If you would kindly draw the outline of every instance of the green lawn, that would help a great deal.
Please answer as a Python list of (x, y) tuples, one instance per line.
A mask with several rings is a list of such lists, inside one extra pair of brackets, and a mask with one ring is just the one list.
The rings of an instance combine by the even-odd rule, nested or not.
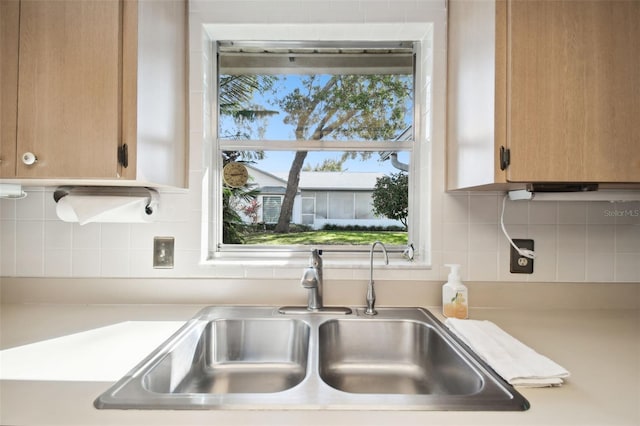
[(363, 245), (370, 244), (377, 240), (389, 245), (407, 245), (407, 232), (365, 231), (311, 231), (309, 232), (304, 232), (284, 234), (266, 233), (260, 233), (250, 234), (245, 236), (245, 244), (260, 245), (312, 245), (316, 244), (321, 245)]

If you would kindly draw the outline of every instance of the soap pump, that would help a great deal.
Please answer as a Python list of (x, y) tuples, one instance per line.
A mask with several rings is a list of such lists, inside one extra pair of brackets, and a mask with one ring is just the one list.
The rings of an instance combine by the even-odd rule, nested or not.
[(445, 264), (445, 266), (450, 268), (450, 272), (448, 276), (448, 280), (443, 286), (442, 294), (443, 298), (443, 316), (450, 318), (455, 318), (464, 319), (468, 318), (468, 291), (466, 286), (461, 281), (459, 273), (460, 265), (458, 264)]

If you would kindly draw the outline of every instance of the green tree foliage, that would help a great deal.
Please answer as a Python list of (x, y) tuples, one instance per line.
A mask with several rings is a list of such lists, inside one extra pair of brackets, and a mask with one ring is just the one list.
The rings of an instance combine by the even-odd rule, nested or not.
[[(233, 117), (238, 127), (233, 135), (220, 135), (227, 138), (246, 139), (246, 133), (242, 130), (244, 124), (254, 122), (271, 115), (277, 114), (277, 112), (255, 107), (251, 102), (255, 92), (263, 93), (272, 88), (275, 78), (270, 76), (241, 75), (237, 76), (224, 75), (220, 77), (219, 95), (221, 115)], [(244, 240), (243, 233), (244, 223), (237, 211), (236, 206), (237, 200), (244, 200), (247, 204), (256, 200), (258, 191), (247, 186), (240, 188), (223, 187), (222, 211), (223, 225), (223, 242), (227, 244), (242, 244)], [(228, 151), (223, 153), (223, 166), (232, 161), (248, 161), (264, 158), (264, 152), (240, 151)]]
[(235, 124), (233, 131), (219, 135), (224, 139), (236, 139), (240, 140), (249, 139), (251, 134), (255, 132), (259, 134), (264, 132), (267, 118), (279, 112), (266, 109), (262, 106), (252, 103), (255, 92), (264, 93), (272, 89), (274, 82), (278, 80), (275, 76), (263, 75), (221, 75), (219, 79), (219, 101), (220, 115), (232, 118)]
[(244, 232), (246, 226), (238, 212), (242, 210), (241, 206), (248, 205), (256, 202), (259, 191), (258, 189), (249, 187), (256, 184), (249, 184), (239, 188), (235, 188), (223, 187), (223, 243), (228, 244), (241, 244), (245, 243)]
[(223, 219), (223, 242), (226, 244), (242, 244), (244, 241), (242, 234), (242, 220), (240, 216), (232, 206), (232, 201), (234, 189), (226, 187), (223, 190), (223, 209), (222, 213)]
[[(331, 135), (334, 140), (360, 139), (367, 140), (391, 140), (406, 127), (405, 118), (407, 110), (407, 100), (411, 95), (411, 80), (408, 76), (390, 75), (341, 75), (325, 76), (311, 75), (303, 78), (301, 86), (290, 91), (275, 102), (285, 112), (284, 123), (293, 126), (296, 140), (321, 140)], [(297, 151), (290, 169), (287, 186), (275, 232), (284, 233), (288, 232), (292, 214), (295, 195), (298, 189), (300, 175), (307, 153), (306, 151)], [(372, 152), (364, 152), (363, 156), (370, 156)]]
[(391, 219), (398, 220), (407, 228), (408, 205), (408, 175), (405, 173), (397, 173), (378, 178), (372, 195), (373, 201), (373, 210), (375, 215), (380, 216), (384, 216)]
[(321, 171), (338, 172), (343, 171), (343, 165), (346, 159), (325, 159), (322, 163), (314, 166), (308, 165), (304, 166), (302, 170), (305, 171), (317, 171), (317, 172)]

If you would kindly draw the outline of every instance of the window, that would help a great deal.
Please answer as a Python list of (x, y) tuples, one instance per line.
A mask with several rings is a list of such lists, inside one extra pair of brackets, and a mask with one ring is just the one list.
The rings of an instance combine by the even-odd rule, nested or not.
[(263, 196), (262, 199), (263, 212), (262, 219), (265, 224), (271, 224), (276, 223), (280, 215), (281, 203), (282, 199), (278, 196)]
[[(416, 143), (418, 132), (424, 141), (424, 130), (416, 125), (416, 85), (426, 86), (423, 78), (416, 79), (416, 54), (421, 43), (412, 41), (340, 42), (252, 42), (218, 41), (216, 46), (218, 101), (216, 155), (220, 167), (230, 162), (241, 162), (248, 170), (249, 180), (243, 188), (222, 188), (232, 193), (228, 201), (237, 214), (233, 225), (241, 229), (241, 239), (234, 241), (218, 239), (214, 235), (232, 235), (226, 232), (213, 232), (216, 253), (259, 250), (272, 243), (263, 238), (253, 238), (253, 233), (290, 234), (306, 234), (309, 238), (277, 239), (278, 248), (296, 249), (300, 245), (336, 245), (344, 248), (365, 251), (373, 241), (386, 238), (387, 234), (403, 234), (387, 240), (387, 245), (402, 247), (415, 242), (416, 231), (411, 229), (417, 218), (403, 222), (373, 208), (376, 185), (380, 178), (392, 174), (410, 175), (408, 186), (393, 191), (416, 192), (413, 182), (417, 169), (412, 160), (420, 150)], [(325, 238), (326, 231), (354, 231), (369, 235), (363, 238), (333, 240)], [(406, 207), (410, 216), (420, 204)], [(419, 96), (424, 103), (424, 90), (420, 90)]]

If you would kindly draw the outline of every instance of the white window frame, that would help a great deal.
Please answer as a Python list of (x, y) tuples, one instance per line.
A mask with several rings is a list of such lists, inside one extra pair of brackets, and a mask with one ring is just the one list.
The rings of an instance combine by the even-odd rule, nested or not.
[[(222, 230), (220, 213), (222, 200), (217, 191), (222, 185), (220, 174), (222, 162), (218, 147), (217, 132), (217, 115), (213, 112), (217, 101), (215, 52), (217, 40), (272, 40), (295, 41), (331, 40), (331, 36), (318, 38), (318, 34), (323, 34), (322, 24), (290, 25), (284, 33), (272, 25), (254, 25), (213, 24), (203, 26), (209, 38), (203, 64), (205, 75), (204, 139), (205, 147), (204, 152), (212, 154), (205, 161), (205, 166), (209, 162), (203, 185), (203, 242), (201, 263), (211, 265), (239, 262), (246, 266), (253, 264), (261, 266), (270, 265), (277, 266), (299, 265), (307, 262), (309, 247), (279, 249), (271, 247), (240, 246), (232, 249), (227, 245), (223, 251), (219, 249), (222, 239)], [(409, 268), (430, 267), (430, 227), (431, 157), (432, 101), (433, 59), (434, 23), (410, 23), (399, 26), (386, 24), (345, 24), (340, 31), (334, 31), (338, 25), (332, 24), (336, 40), (371, 41), (373, 33), (378, 41), (414, 41), (417, 45), (416, 54), (414, 116), (414, 141), (398, 144), (412, 144), (409, 177), (409, 242), (413, 244), (415, 256), (413, 262), (408, 262), (400, 252), (390, 253), (390, 264)], [(346, 253), (341, 251), (334, 254), (329, 246), (324, 253), (325, 264), (368, 264), (369, 253), (367, 248), (360, 247)], [(295, 141), (297, 148), (320, 149), (329, 151), (344, 150), (344, 144), (338, 141)], [(381, 142), (364, 142), (359, 150), (383, 151), (388, 150), (388, 145)], [(291, 141), (269, 141), (269, 149), (289, 150)], [(242, 150), (264, 150), (263, 144), (242, 141)], [(444, 78), (437, 83), (444, 85)]]

